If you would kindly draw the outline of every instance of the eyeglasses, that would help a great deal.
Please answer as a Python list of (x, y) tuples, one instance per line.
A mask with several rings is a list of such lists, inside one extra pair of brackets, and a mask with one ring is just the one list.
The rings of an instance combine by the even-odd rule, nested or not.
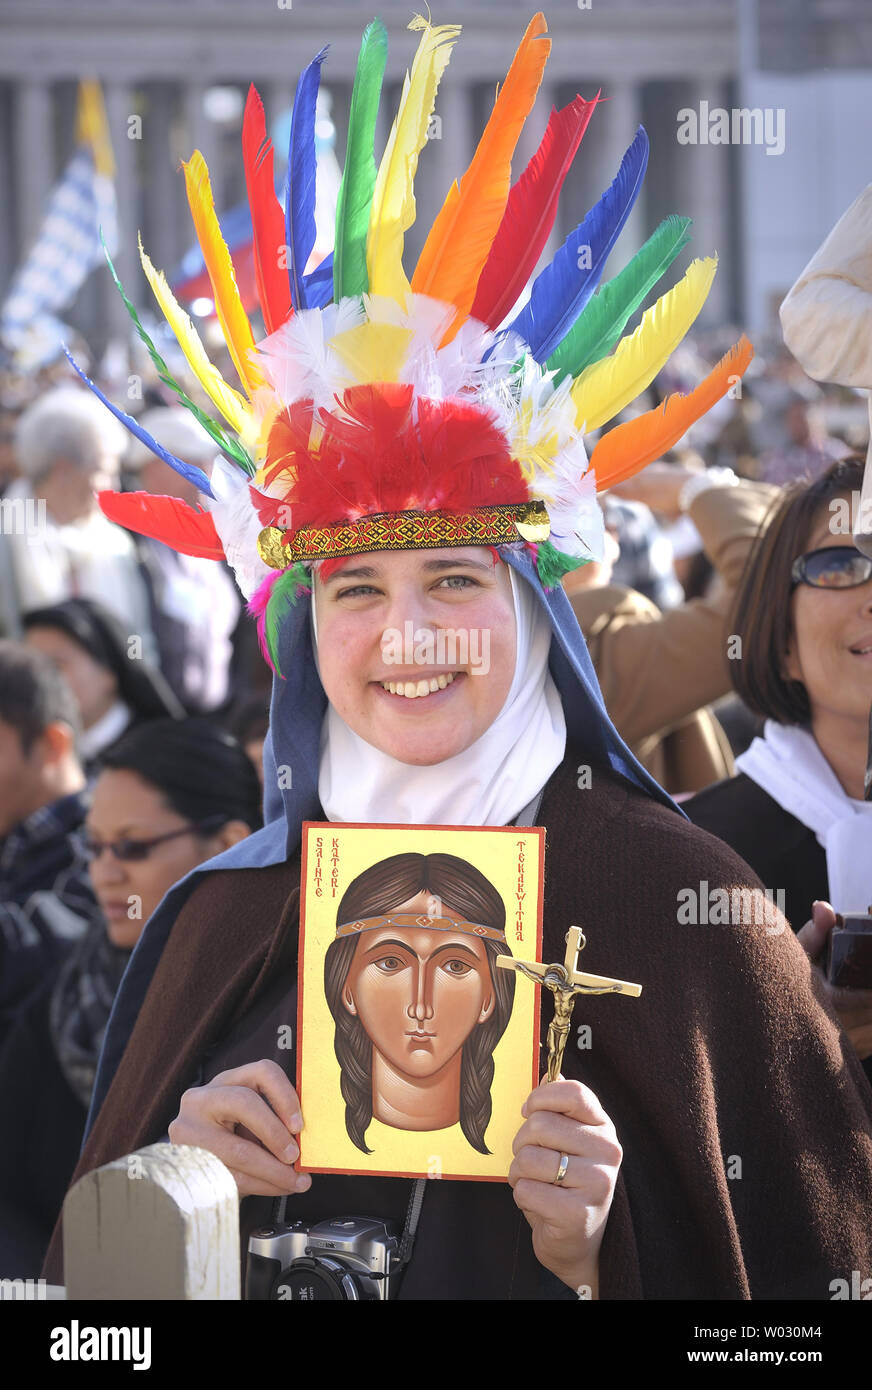
[(217, 829), (227, 821), (224, 816), (212, 816), (194, 824), (145, 840), (122, 838), (112, 842), (99, 842), (87, 832), (81, 832), (74, 837), (75, 843), (81, 857), (88, 862), (99, 859), (104, 850), (109, 850), (113, 857), (121, 862), (140, 862), (148, 858), (153, 848), (160, 844), (184, 835), (202, 833)]
[(872, 559), (851, 546), (838, 546), (819, 549), (799, 557), (794, 561), (791, 572), (793, 584), (804, 583), (816, 588), (837, 589), (858, 587), (872, 578)]

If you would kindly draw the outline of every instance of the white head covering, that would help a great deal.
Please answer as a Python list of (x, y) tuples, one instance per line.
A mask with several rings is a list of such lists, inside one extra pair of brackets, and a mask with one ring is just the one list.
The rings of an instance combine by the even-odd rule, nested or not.
[[(329, 704), (322, 726), (319, 789), (320, 803), (328, 820), (342, 822), (502, 826), (510, 823), (534, 799), (564, 757), (567, 731), (560, 697), (547, 666), (553, 629), (525, 582), (509, 566), (517, 633), (515, 673), (504, 706), (492, 724), (469, 748), (439, 763), (425, 766), (405, 765), (357, 736)], [(312, 592), (313, 649), (318, 652)]]

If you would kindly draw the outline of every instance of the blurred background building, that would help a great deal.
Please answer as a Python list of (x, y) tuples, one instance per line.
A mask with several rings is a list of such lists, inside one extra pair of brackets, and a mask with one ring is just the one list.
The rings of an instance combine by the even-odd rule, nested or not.
[[(837, 216), (872, 177), (868, 114), (872, 106), (872, 2), (865, 0), (558, 0), (545, 8), (554, 45), (536, 112), (525, 131), (516, 166), (520, 170), (540, 139), (551, 105), (604, 93), (561, 199), (561, 217), (546, 258), (609, 184), (639, 121), (652, 138), (646, 186), (606, 274), (616, 273), (662, 216), (674, 211), (694, 218), (693, 240), (678, 269), (693, 255), (720, 252), (722, 265), (699, 326), (739, 323), (752, 333), (774, 328), (777, 304)], [(209, 165), (218, 211), (230, 209), (245, 197), (239, 134), (248, 82), (259, 86), (273, 131), (286, 119), (298, 73), (324, 41), (331, 43), (321, 82), (326, 98), (320, 134), (341, 163), (351, 82), (368, 7), (315, 0), (0, 0), (0, 299), (40, 225), (48, 195), (73, 152), (77, 81), (95, 76), (103, 86), (115, 159), (119, 234), (118, 271), (137, 304), (148, 299), (135, 252), (137, 229), (155, 265), (173, 274), (193, 240), (179, 161), (200, 147)], [(464, 29), (438, 94), (436, 126), (418, 165), (418, 223), (407, 238), (407, 265), (414, 266), (418, 228), (428, 228), (452, 180), (462, 172), (533, 6), (528, 0), (467, 0), (434, 8), (433, 22), (462, 21)], [(756, 144), (679, 143), (680, 113), (745, 108), (782, 114), (783, 150)], [(99, 354), (111, 333), (128, 334), (125, 311), (103, 269), (90, 277), (67, 316)], [(390, 33), (385, 110), (393, 111), (418, 38), (404, 29), (416, 7), (412, 0), (381, 0), (378, 10)]]

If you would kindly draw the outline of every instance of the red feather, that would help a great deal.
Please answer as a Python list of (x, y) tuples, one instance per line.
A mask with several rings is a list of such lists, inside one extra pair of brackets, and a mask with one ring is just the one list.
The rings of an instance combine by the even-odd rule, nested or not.
[(162, 542), (180, 553), (200, 558), (224, 560), (224, 550), (210, 514), (196, 509), (177, 498), (141, 492), (121, 493), (103, 490), (97, 494), (97, 500), (103, 513), (109, 520), (134, 532)]
[(285, 245), (285, 220), (283, 210), (275, 192), (273, 146), (267, 135), (263, 104), (255, 88), (251, 84), (245, 106), (242, 139), (243, 158), (247, 191), (253, 227), (255, 276), (260, 304), (268, 335), (277, 330), (293, 313), (288, 272), (281, 267), (282, 251)]
[(277, 466), (292, 464), (294, 480), (281, 503), (291, 511), (290, 534), (306, 526), (332, 525), (369, 515), (410, 510), (442, 510), (457, 514), (495, 503), (527, 502), (529, 492), (520, 468), (492, 416), (468, 400), (419, 398), (413, 414), (413, 387), (407, 384), (381, 383), (347, 388), (340, 399), (341, 412), (318, 411), (322, 433), (314, 450), (302, 446), (303, 420), (288, 420), (286, 411), (274, 424), (268, 444), (268, 459)]
[(539, 148), (510, 192), (504, 214), (479, 280), (471, 316), (496, 328), (516, 303), (535, 268), (555, 221), (561, 188), (599, 97), (599, 92), (593, 100), (587, 102), (579, 95), (560, 111), (553, 109)]

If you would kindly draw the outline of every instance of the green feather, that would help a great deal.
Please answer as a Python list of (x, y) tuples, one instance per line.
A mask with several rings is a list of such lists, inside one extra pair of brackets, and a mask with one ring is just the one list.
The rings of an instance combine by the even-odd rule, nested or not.
[(538, 543), (536, 562), (537, 573), (544, 589), (549, 590), (558, 588), (564, 576), (589, 562), (587, 558), (574, 558), (560, 551), (549, 541)]
[(289, 610), (295, 606), (301, 588), (309, 590), (311, 583), (309, 574), (302, 562), (291, 566), (280, 575), (273, 587), (265, 610), (264, 637), (274, 670), (281, 676), (278, 657), (278, 645), (280, 630), (283, 621)]
[(141, 323), (134, 307), (126, 294), (116, 271), (101, 232), (100, 237), (104, 252), (112, 277), (139, 336), (148, 351), (162, 382), (177, 395), (183, 405), (187, 407), (222, 451), (234, 459), (251, 476), (256, 472), (255, 465), (243, 447), (191, 400), (171, 375), (168, 367)]
[(567, 375), (576, 376), (587, 367), (608, 355), (618, 342), (626, 324), (656, 283), (689, 240), (690, 219), (673, 215), (666, 218), (622, 271), (608, 282), (589, 302), (573, 326), (547, 359), (547, 368), (558, 372), (555, 385)]
[(382, 84), (387, 59), (387, 32), (383, 23), (375, 18), (364, 31), (354, 82), (349, 115), (345, 163), (337, 201), (333, 266), (334, 300), (366, 293), (369, 287), (366, 259), (366, 239), (377, 174), (374, 152), (374, 138)]

